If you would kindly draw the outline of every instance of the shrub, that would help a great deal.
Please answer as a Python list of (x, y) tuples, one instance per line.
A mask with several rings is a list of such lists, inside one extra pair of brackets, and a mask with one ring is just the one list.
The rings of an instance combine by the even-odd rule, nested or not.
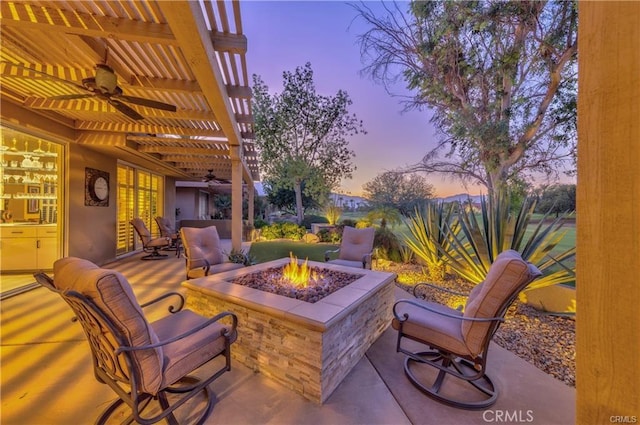
[(355, 227), (359, 229), (363, 228), (372, 227), (372, 223), (369, 221), (365, 220), (361, 220), (357, 222)]
[(338, 227), (333, 228), (325, 228), (320, 230), (317, 235), (322, 243), (323, 242), (332, 243), (336, 244), (341, 242), (342, 238), (342, 228)]
[(290, 222), (281, 223), (282, 233), (284, 238), (290, 239), (296, 241), (300, 241), (307, 232), (305, 227)]
[(318, 243), (320, 240), (318, 236), (312, 233), (306, 233), (302, 238), (303, 242), (308, 243)]
[(396, 235), (389, 229), (385, 227), (376, 228), (374, 239), (374, 248), (378, 257), (378, 258), (385, 259), (396, 262), (400, 262), (400, 243)]
[(302, 226), (289, 222), (277, 222), (261, 228), (261, 235), (264, 239), (269, 240), (284, 238), (290, 239), (298, 241), (306, 234), (306, 229)]
[(527, 197), (515, 214), (510, 211), (510, 201), (508, 195), (502, 194), (494, 198), (490, 196), (488, 202), (483, 196), (481, 204), (481, 224), (472, 209), (460, 208), (458, 215), (460, 233), (451, 236), (452, 253), (446, 253), (448, 267), (470, 282), (476, 284), (484, 279), (492, 263), (500, 252), (510, 249), (518, 251), (524, 260), (531, 262), (544, 274), (526, 288), (531, 289), (563, 283), (575, 282), (575, 266), (571, 267), (565, 266), (562, 262), (575, 256), (576, 250), (575, 245), (552, 258), (549, 254), (565, 236), (566, 231), (561, 231), (565, 216), (560, 217), (545, 225), (548, 214), (543, 217), (535, 227), (528, 229), (536, 203), (535, 198)]
[(447, 257), (444, 252), (454, 253), (452, 245), (452, 237), (457, 235), (459, 228), (453, 217), (454, 204), (450, 203), (445, 207), (444, 202), (438, 203), (429, 203), (421, 210), (416, 209), (413, 215), (405, 222), (411, 235), (404, 238), (405, 242), (411, 250), (427, 267), (429, 271), (429, 278), (433, 280), (442, 280), (445, 276)]
[(328, 221), (326, 217), (318, 215), (305, 215), (302, 224), (305, 228), (310, 229), (312, 223), (328, 223)]
[(334, 205), (329, 205), (325, 210), (325, 216), (328, 221), (329, 224), (333, 225), (337, 224), (338, 221), (342, 213), (342, 209)]
[(399, 249), (400, 258), (401, 262), (405, 264), (409, 264), (413, 262), (415, 256), (413, 251), (412, 250), (412, 249), (405, 245), (400, 245), (400, 251)]
[(356, 227), (357, 225), (357, 221), (352, 219), (343, 219), (340, 224), (344, 227), (345, 226)]
[(257, 262), (248, 252), (241, 249), (239, 250), (232, 249), (229, 253), (225, 254), (228, 256), (229, 261), (233, 263), (242, 264), (246, 266), (249, 266)]
[(260, 229), (268, 225), (268, 222), (262, 219), (258, 218), (254, 220), (254, 228), (256, 229)]

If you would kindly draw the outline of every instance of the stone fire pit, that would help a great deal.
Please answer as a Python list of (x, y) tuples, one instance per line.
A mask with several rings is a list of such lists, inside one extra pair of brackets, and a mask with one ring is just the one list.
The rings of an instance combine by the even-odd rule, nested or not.
[(187, 307), (204, 315), (211, 316), (225, 310), (233, 311), (238, 317), (238, 339), (232, 348), (232, 355), (237, 361), (278, 381), (287, 387), (318, 403), (323, 403), (357, 363), (372, 344), (390, 323), (394, 300), (393, 283), (396, 274), (357, 269), (324, 263), (308, 262), (312, 266), (361, 276), (352, 283), (314, 303), (307, 302), (231, 283), (233, 279), (271, 268), (284, 266), (290, 259), (282, 259), (184, 282), (186, 290)]

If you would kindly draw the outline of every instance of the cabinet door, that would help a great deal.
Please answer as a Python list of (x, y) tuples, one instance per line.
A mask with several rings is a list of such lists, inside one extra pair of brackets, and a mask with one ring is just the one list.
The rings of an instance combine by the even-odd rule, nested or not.
[(37, 258), (37, 269), (49, 270), (53, 269), (53, 264), (58, 258), (58, 247), (57, 238), (53, 237), (46, 238), (42, 238), (38, 239)]
[(34, 254), (36, 247), (36, 238), (4, 238), (0, 241), (1, 263), (2, 270), (32, 270), (37, 269), (36, 257)]

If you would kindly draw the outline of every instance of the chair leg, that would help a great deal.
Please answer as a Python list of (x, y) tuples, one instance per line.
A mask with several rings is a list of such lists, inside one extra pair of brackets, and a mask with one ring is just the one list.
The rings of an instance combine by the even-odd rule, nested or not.
[[(418, 389), (431, 398), (448, 405), (458, 408), (473, 410), (484, 409), (494, 404), (497, 399), (498, 391), (489, 377), (483, 373), (479, 374), (472, 363), (464, 359), (454, 358), (437, 351), (430, 351), (415, 353), (408, 353), (403, 351), (406, 355), (404, 366), (406, 376)], [(486, 397), (477, 401), (464, 401), (443, 395), (440, 391), (446, 377), (456, 378), (469, 383)], [(418, 364), (425, 364), (438, 369), (438, 374), (431, 386), (424, 384), (414, 371)]]
[(159, 248), (154, 248), (152, 252), (145, 256), (141, 257), (141, 260), (158, 260), (168, 258), (168, 254), (162, 254), (159, 252)]

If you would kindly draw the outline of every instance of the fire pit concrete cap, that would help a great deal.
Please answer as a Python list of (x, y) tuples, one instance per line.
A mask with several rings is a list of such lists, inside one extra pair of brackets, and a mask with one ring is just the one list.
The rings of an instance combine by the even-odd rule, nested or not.
[(397, 278), (394, 273), (374, 271), (318, 262), (309, 261), (310, 266), (335, 270), (362, 276), (352, 283), (315, 303), (311, 303), (231, 283), (232, 279), (239, 276), (256, 272), (266, 268), (283, 266), (289, 262), (288, 257), (240, 269), (186, 281), (181, 284), (191, 290), (205, 294), (213, 294), (222, 299), (295, 322), (310, 329), (322, 331), (331, 326), (334, 321), (341, 320), (348, 312), (346, 307), (360, 304), (373, 295), (380, 286), (390, 284)]

